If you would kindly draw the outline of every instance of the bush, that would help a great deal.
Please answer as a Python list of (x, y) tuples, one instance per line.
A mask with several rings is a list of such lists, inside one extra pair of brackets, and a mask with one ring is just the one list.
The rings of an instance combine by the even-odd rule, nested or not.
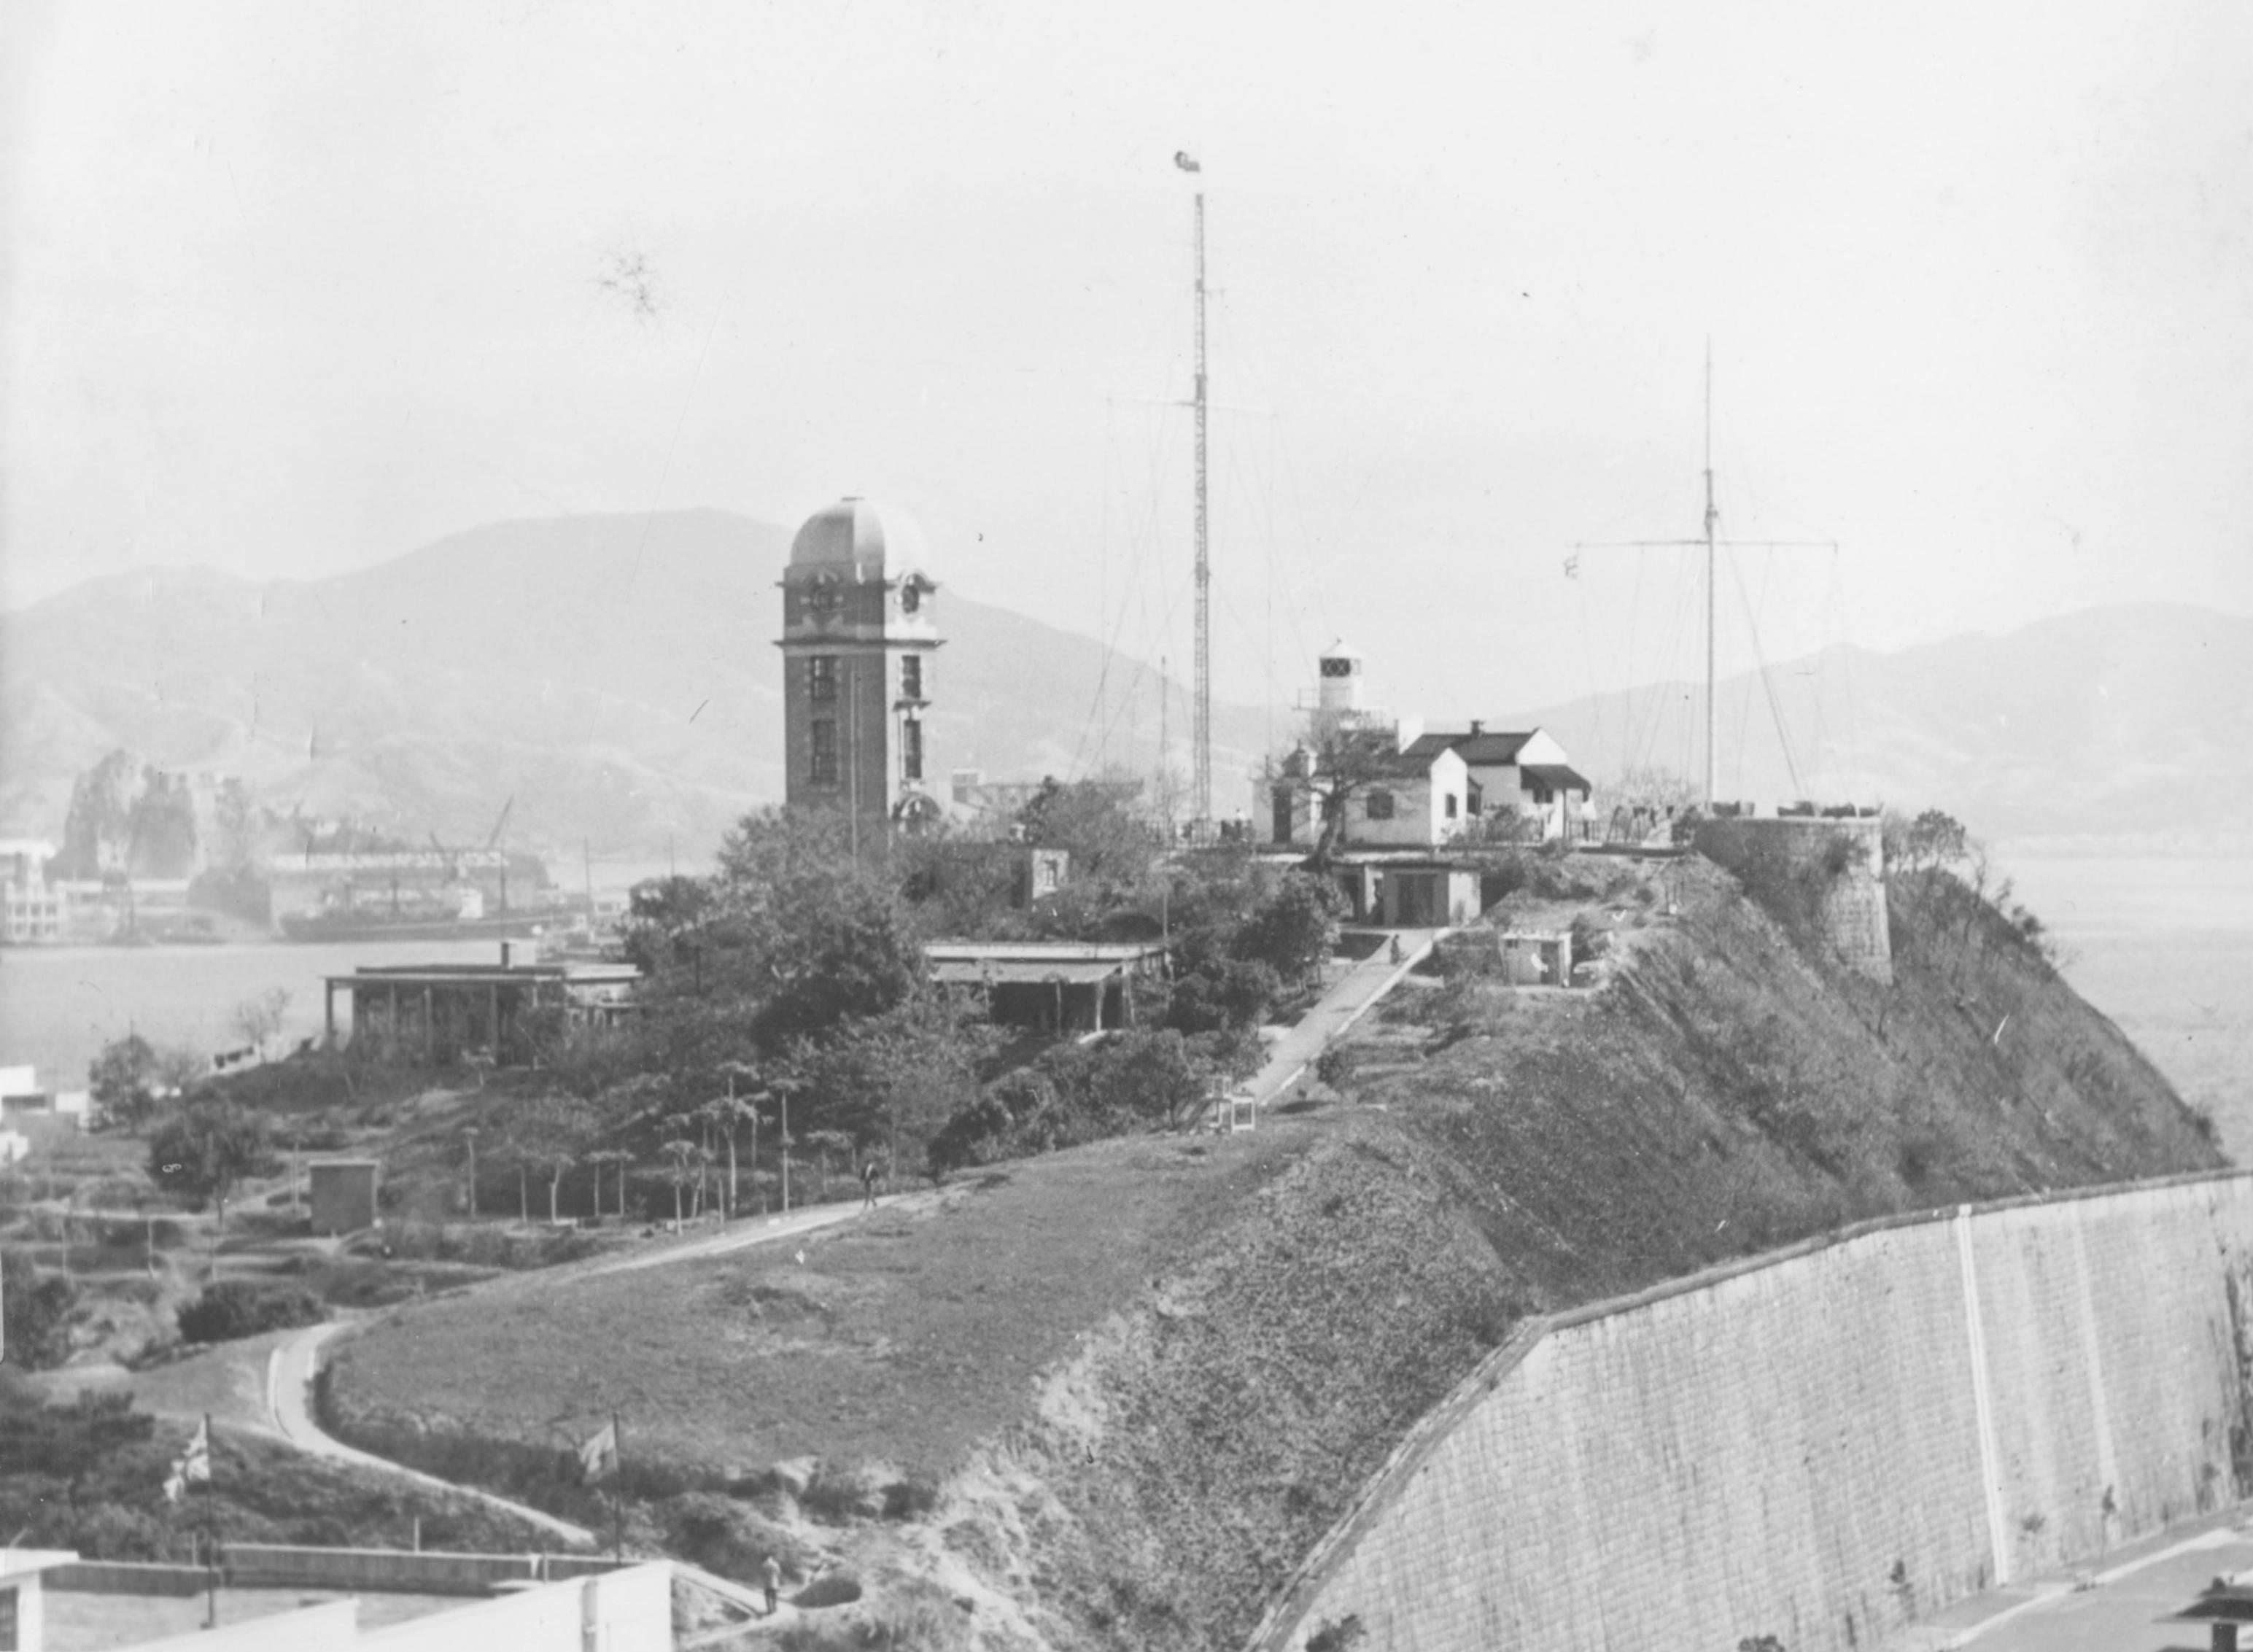
[(805, 1512), (817, 1519), (836, 1524), (868, 1513), (873, 1492), (864, 1478), (855, 1471), (821, 1464), (799, 1496), (799, 1505)]
[(837, 1572), (815, 1579), (792, 1598), (791, 1604), (801, 1609), (819, 1609), (854, 1603), (862, 1598), (863, 1589), (858, 1579), (849, 1572)]
[(1341, 1089), (1351, 1079), (1359, 1060), (1359, 1052), (1354, 1046), (1333, 1041), (1325, 1046), (1315, 1062), (1315, 1075), (1320, 1082), (1334, 1090)]
[(80, 1297), (73, 1281), (59, 1273), (43, 1277), (29, 1258), (18, 1251), (0, 1251), (0, 1313), (4, 1313), (5, 1348), (9, 1362), (28, 1370), (60, 1365), (72, 1352), (68, 1322)]
[(234, 1340), (276, 1329), (288, 1328), (319, 1322), (326, 1317), (326, 1308), (316, 1295), (297, 1286), (276, 1286), (248, 1280), (223, 1280), (212, 1285), (178, 1315), (183, 1339), (198, 1343)]
[(919, 1518), (929, 1514), (936, 1508), (938, 1499), (938, 1487), (927, 1481), (915, 1478), (892, 1481), (882, 1488), (882, 1512), (884, 1519), (906, 1520)]

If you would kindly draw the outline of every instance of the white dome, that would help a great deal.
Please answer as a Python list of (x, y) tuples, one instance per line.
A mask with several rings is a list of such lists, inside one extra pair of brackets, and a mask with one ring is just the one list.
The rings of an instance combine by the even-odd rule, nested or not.
[(927, 548), (921, 529), (903, 511), (856, 496), (847, 496), (808, 518), (792, 540), (791, 567), (827, 566), (872, 568), (890, 575), (925, 569)]

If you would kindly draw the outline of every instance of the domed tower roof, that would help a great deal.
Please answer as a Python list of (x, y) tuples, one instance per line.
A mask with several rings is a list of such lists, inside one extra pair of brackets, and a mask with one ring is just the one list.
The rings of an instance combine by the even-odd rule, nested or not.
[(1359, 651), (1341, 637), (1336, 639), (1322, 652), (1320, 658), (1327, 659), (1348, 659), (1358, 662), (1364, 659)]
[(863, 498), (849, 495), (813, 514), (797, 532), (789, 562), (792, 569), (824, 567), (860, 569), (892, 575), (924, 570), (928, 551), (921, 529), (903, 511)]

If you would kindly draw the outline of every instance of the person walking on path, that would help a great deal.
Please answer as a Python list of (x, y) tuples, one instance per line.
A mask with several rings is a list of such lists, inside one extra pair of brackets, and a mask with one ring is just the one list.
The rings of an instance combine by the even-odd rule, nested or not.
[(863, 1209), (875, 1209), (877, 1200), (876, 1188), (882, 1174), (877, 1158), (873, 1153), (864, 1163), (861, 1172), (864, 1192)]
[(771, 1617), (778, 1611), (781, 1571), (780, 1564), (777, 1557), (771, 1553), (764, 1562), (764, 1597), (767, 1615)]

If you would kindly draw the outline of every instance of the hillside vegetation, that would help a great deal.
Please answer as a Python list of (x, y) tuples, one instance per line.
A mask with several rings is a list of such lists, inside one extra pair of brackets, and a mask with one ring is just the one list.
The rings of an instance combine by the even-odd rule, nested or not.
[(518, 1279), (413, 1307), (340, 1355), (330, 1388), (332, 1419), (373, 1446), (465, 1465), (562, 1509), (593, 1505), (552, 1473), (558, 1412), (621, 1407), (643, 1468), (632, 1488), (637, 1530), (735, 1570), (772, 1551), (844, 1605), (806, 1614), (776, 1644), (847, 1647), (914, 1628), (913, 1645), (1230, 1648), (1402, 1432), (1524, 1316), (1643, 1286), (1871, 1214), (2215, 1166), (2209, 1129), (2051, 967), (2036, 927), (1977, 898), (1954, 873), (1933, 866), (1894, 876), (1895, 985), (1883, 988), (1838, 966), (1790, 887), (1754, 890), (1699, 860), (1659, 866), (1582, 857), (1543, 862), (1503, 910), (1570, 922), (1602, 957), (1595, 991), (1512, 990), (1463, 947), (1440, 979), (1404, 990), (1329, 1068), (1341, 1084), (1287, 1104), (1247, 1138), (1133, 1138), (1010, 1162), (957, 1185), (926, 1214), (884, 1213), (799, 1247), (587, 1283)]

